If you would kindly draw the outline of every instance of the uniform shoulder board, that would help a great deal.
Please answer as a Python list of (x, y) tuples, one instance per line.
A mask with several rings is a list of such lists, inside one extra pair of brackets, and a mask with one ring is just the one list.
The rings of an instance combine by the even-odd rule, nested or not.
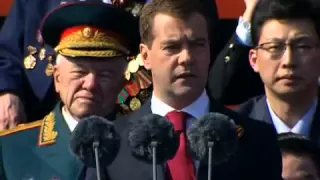
[(35, 121), (30, 123), (20, 124), (15, 127), (11, 129), (0, 131), (0, 136), (4, 136), (14, 133), (29, 129), (37, 127), (40, 127), (42, 123), (42, 120), (37, 120), (39, 121)]

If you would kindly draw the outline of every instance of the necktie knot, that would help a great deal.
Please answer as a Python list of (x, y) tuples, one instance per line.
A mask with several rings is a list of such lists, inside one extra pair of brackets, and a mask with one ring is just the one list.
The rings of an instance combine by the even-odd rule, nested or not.
[(184, 131), (185, 129), (185, 122), (187, 117), (187, 113), (186, 113), (182, 111), (173, 111), (169, 112), (166, 116), (166, 117), (171, 123), (172, 121), (175, 131)]

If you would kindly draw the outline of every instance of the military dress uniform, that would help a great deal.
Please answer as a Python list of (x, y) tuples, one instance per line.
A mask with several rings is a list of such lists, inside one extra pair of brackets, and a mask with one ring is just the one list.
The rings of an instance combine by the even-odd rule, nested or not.
[[(85, 176), (84, 165), (69, 151), (69, 140), (71, 132), (62, 113), (62, 104), (58, 103), (54, 109), (47, 115), (43, 119), (26, 124), (21, 124), (12, 129), (0, 132), (0, 180), (74, 180)], [(129, 53), (132, 47), (138, 47), (139, 40), (134, 38), (138, 33), (138, 23), (132, 14), (118, 8), (113, 7), (109, 5), (98, 3), (84, 3), (78, 3), (66, 4), (50, 12), (45, 18), (41, 29), (41, 33), (46, 43), (51, 46), (60, 54), (67, 56), (111, 57), (120, 54)], [(129, 25), (131, 29), (127, 28)]]
[[(53, 109), (58, 99), (54, 89), (52, 77), (52, 66), (56, 53), (52, 47), (44, 42), (40, 32), (41, 21), (48, 12), (62, 4), (66, 4), (84, 0), (34, 0), (30, 1), (20, 0), (14, 0), (13, 5), (0, 32), (0, 93), (7, 92), (11, 92), (18, 95), (23, 102), (28, 121), (34, 121), (42, 118)], [(144, 0), (134, 0), (126, 4), (125, 9), (138, 16)], [(94, 2), (107, 3), (107, 1), (101, 0), (85, 0), (85, 2)], [(132, 48), (132, 55), (137, 55), (138, 51), (138, 45), (134, 51)], [(129, 106), (131, 96), (124, 98), (128, 101), (127, 105)], [(82, 16), (87, 15), (84, 12)], [(124, 28), (132, 28), (127, 26)], [(123, 103), (123, 100), (118, 101)]]

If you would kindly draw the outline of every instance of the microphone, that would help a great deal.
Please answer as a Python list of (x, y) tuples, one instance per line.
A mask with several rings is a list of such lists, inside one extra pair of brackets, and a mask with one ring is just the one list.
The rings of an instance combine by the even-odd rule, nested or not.
[(120, 145), (120, 137), (117, 133), (112, 122), (102, 117), (93, 115), (88, 117), (81, 119), (72, 134), (70, 143), (70, 147), (72, 151), (83, 163), (89, 167), (96, 168), (97, 174), (97, 179), (101, 180), (100, 167), (100, 162), (103, 162), (106, 166), (110, 164), (114, 159), (119, 151)]
[(155, 114), (149, 114), (144, 116), (139, 119), (137, 119), (130, 123), (128, 135), (128, 140), (129, 146), (132, 151), (132, 155), (138, 159), (153, 164), (153, 180), (157, 180), (156, 164), (161, 164), (168, 160), (173, 158), (177, 151), (179, 146), (179, 138), (178, 133), (174, 131), (174, 128), (172, 123), (163, 117)]
[(237, 137), (236, 126), (234, 120), (223, 114), (217, 113), (209, 113), (201, 118), (200, 120), (194, 122), (188, 130), (187, 133), (188, 140), (190, 144), (191, 153), (195, 159), (197, 159), (202, 162), (208, 162), (208, 180), (211, 180), (212, 167), (228, 161), (231, 155), (233, 155), (237, 147)]

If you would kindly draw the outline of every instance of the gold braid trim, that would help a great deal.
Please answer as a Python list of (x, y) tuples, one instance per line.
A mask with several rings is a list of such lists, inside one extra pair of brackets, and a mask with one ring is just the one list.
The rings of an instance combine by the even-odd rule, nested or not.
[(39, 136), (38, 146), (42, 146), (51, 144), (55, 143), (58, 133), (59, 132), (55, 131), (55, 114), (52, 112), (51, 112), (43, 119), (41, 128)]
[(42, 120), (37, 120), (39, 121), (35, 121), (30, 123), (20, 124), (15, 127), (11, 129), (0, 131), (0, 136), (4, 136), (9, 135), (13, 133), (14, 133), (26, 130), (37, 127), (41, 126), (42, 122)]
[[(78, 30), (69, 34), (65, 37), (61, 39), (60, 43), (55, 47), (55, 51), (59, 53), (61, 51), (66, 49), (70, 49), (69, 50), (71, 54), (66, 54), (69, 55), (73, 55), (72, 52), (75, 51), (86, 51), (86, 53), (88, 53), (96, 51), (114, 51), (114, 53), (121, 53), (125, 55), (129, 54), (129, 50), (123, 46), (120, 42), (120, 41), (115, 38), (112, 37), (106, 33), (89, 27), (88, 27), (81, 30)], [(105, 56), (110, 54), (111, 53), (106, 53)], [(101, 54), (103, 53), (98, 53)]]

